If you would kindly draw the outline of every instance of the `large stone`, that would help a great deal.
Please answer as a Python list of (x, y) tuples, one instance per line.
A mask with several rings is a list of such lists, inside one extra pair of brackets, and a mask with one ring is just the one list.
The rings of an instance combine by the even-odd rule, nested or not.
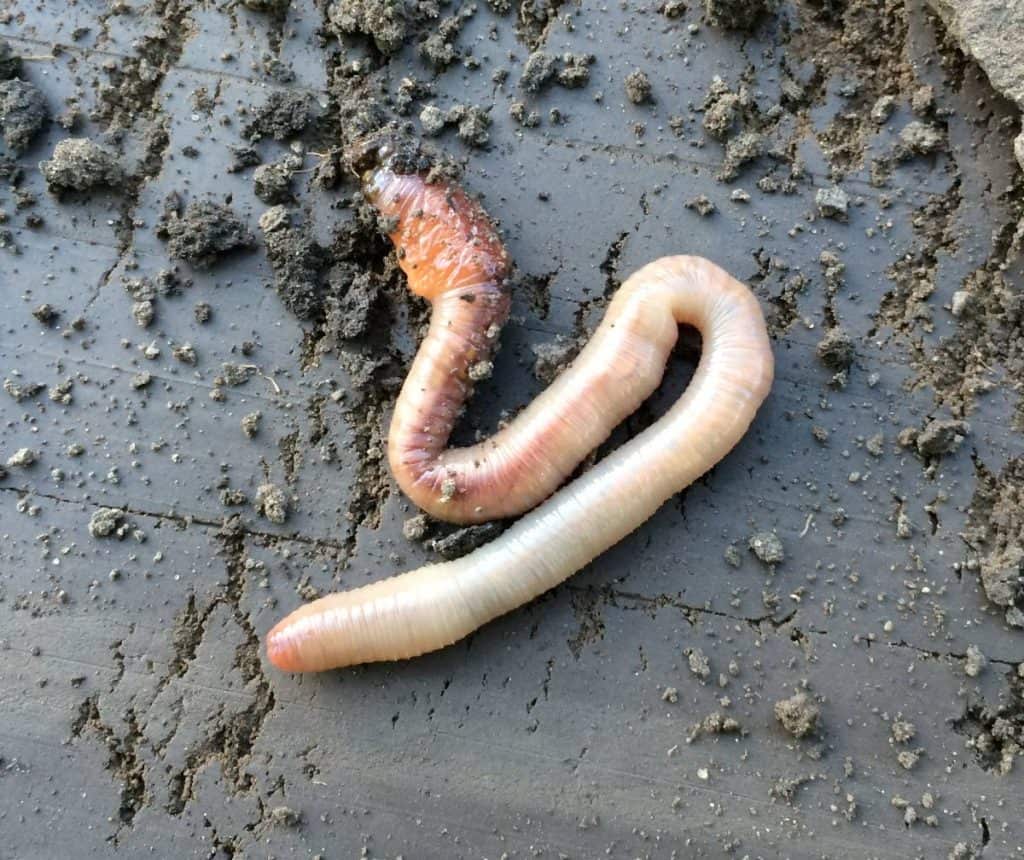
[[(978, 63), (995, 89), (1014, 102), (1024, 112), (1024, 38), (1024, 0), (927, 0), (939, 15), (962, 49)], [(1017, 160), (1024, 171), (1024, 122), (1022, 132), (1015, 140), (1014, 151)]]
[(994, 88), (1012, 100), (1024, 111), (1024, 38), (1024, 0), (929, 0), (930, 4), (940, 16), (951, 33), (958, 41), (965, 52), (972, 56), (985, 72)]

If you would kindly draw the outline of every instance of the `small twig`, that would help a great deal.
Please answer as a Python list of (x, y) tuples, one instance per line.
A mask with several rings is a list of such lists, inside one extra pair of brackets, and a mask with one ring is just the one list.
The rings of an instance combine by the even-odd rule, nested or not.
[(799, 535), (800, 538), (802, 538), (807, 534), (812, 523), (814, 516), (813, 512), (808, 515), (803, 529)]

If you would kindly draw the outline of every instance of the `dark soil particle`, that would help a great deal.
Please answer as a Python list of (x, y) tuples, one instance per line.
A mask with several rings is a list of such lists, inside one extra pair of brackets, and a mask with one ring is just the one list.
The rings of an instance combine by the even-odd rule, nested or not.
[(262, 158), (257, 149), (252, 144), (247, 144), (229, 145), (228, 148), (231, 155), (231, 160), (227, 168), (228, 173), (236, 173), (257, 165), (262, 164)]
[(715, 712), (710, 714), (701, 721), (692, 725), (686, 738), (687, 743), (691, 743), (701, 736), (706, 735), (743, 734), (742, 726), (735, 718), (725, 715), (720, 712)]
[(814, 732), (818, 726), (820, 715), (820, 708), (807, 694), (801, 692), (775, 703), (774, 710), (776, 718), (786, 731), (797, 738), (802, 738)]
[(420, 45), (420, 53), (436, 70), (444, 70), (463, 54), (454, 43), (464, 24), (475, 14), (476, 6), (471, 3), (462, 7), (456, 14), (441, 21)]
[(266, 246), (268, 258), (274, 271), (276, 288), (286, 307), (300, 319), (312, 319), (319, 314), (322, 302), (320, 283), (320, 276), (326, 261), (325, 250), (317, 244), (304, 225), (293, 223), (293, 214), (282, 206), (275, 206), (262, 215), (259, 222)]
[(717, 211), (716, 205), (705, 195), (701, 194), (685, 203), (685, 207), (694, 211), (702, 217), (708, 217)]
[(722, 28), (740, 30), (752, 30), (757, 24), (760, 18), (771, 6), (770, 0), (704, 0), (704, 9), (706, 18), (709, 23)]
[(556, 74), (557, 62), (555, 56), (543, 51), (536, 51), (529, 56), (524, 67), (519, 84), (525, 92), (534, 93), (540, 90)]
[(973, 553), (968, 562), (969, 568), (978, 570), (982, 586), (988, 600), (1005, 610), (1007, 622), (1016, 627), (1024, 627), (1024, 457), (1010, 460), (997, 476), (982, 465), (978, 465), (978, 483), (969, 510), (968, 522), (961, 536)]
[(290, 154), (278, 161), (258, 167), (253, 173), (254, 190), (259, 199), (270, 205), (288, 202), (292, 197), (291, 185), (293, 176), (302, 167), (302, 159), (299, 155)]
[(416, 3), (392, 0), (336, 0), (327, 8), (327, 21), (329, 28), (339, 35), (359, 34), (369, 37), (380, 52), (387, 56), (401, 50), (407, 39), (422, 21), (436, 18), (439, 12), (439, 4), (425, 0)]
[(704, 111), (702, 126), (709, 135), (718, 139), (725, 139), (732, 131), (740, 107), (744, 100), (744, 94), (733, 92), (725, 81), (720, 77), (716, 75), (712, 80), (703, 105)]
[(368, 334), (372, 316), (380, 296), (379, 283), (369, 272), (353, 271), (352, 267), (343, 263), (332, 267), (328, 274), (330, 293), (324, 299), (325, 317), (325, 329), (341, 340), (352, 340)]
[(448, 112), (446, 119), (450, 122), (457, 122), (458, 126), (457, 131), (458, 137), (466, 144), (475, 147), (485, 147), (489, 141), (489, 128), (492, 122), (489, 113), (484, 109), (475, 105), (469, 106), (457, 106)]
[(6, 40), (0, 39), (0, 81), (5, 81), (19, 76), (21, 72), (22, 66), (21, 59), (13, 50), (10, 45)]
[(652, 86), (649, 78), (646, 73), (640, 70), (634, 70), (625, 79), (624, 84), (627, 97), (631, 103), (638, 105), (646, 103), (652, 99)]
[(771, 797), (790, 803), (794, 800), (799, 789), (806, 783), (811, 781), (811, 777), (807, 776), (796, 776), (794, 777), (782, 776), (774, 783), (769, 792)]
[(969, 423), (963, 420), (933, 419), (916, 436), (915, 443), (918, 451), (924, 458), (934, 458), (955, 452), (971, 430)]
[(165, 215), (157, 229), (157, 235), (168, 242), (168, 252), (171, 256), (201, 268), (211, 267), (223, 255), (234, 250), (251, 247), (256, 241), (248, 228), (228, 206), (208, 200), (190, 202), (182, 213), (180, 207), (180, 198), (173, 194), (165, 209)]
[(33, 85), (19, 79), (0, 81), (0, 125), (4, 141), (9, 148), (16, 153), (24, 151), (49, 119), (49, 111), (41, 92)]
[(1018, 666), (1006, 671), (1007, 688), (997, 705), (982, 701), (969, 701), (960, 717), (953, 721), (954, 730), (968, 738), (967, 747), (973, 751), (977, 763), (982, 767), (1005, 776), (1011, 772), (1016, 759), (1024, 755), (1024, 671)]
[(816, 348), (816, 353), (825, 366), (834, 371), (841, 371), (849, 369), (855, 357), (855, 345), (851, 335), (839, 326), (830, 330), (818, 344)]
[(59, 311), (48, 303), (43, 303), (32, 310), (32, 315), (41, 323), (45, 325), (49, 325), (53, 323), (59, 315)]
[(243, 136), (250, 141), (266, 138), (282, 141), (297, 137), (308, 127), (313, 117), (310, 97), (304, 93), (292, 91), (275, 91), (270, 94), (265, 103), (254, 111), (253, 117), (243, 128)]
[(51, 160), (41, 162), (39, 166), (50, 192), (77, 191), (82, 192), (101, 187), (115, 187), (124, 181), (125, 175), (117, 157), (87, 138), (72, 138), (60, 141), (55, 147)]
[(775, 533), (767, 531), (760, 531), (751, 535), (748, 541), (748, 546), (758, 559), (763, 563), (770, 566), (781, 564), (785, 559), (785, 552), (782, 542)]
[(448, 560), (458, 559), (497, 537), (506, 527), (497, 521), (483, 524), (470, 526), (458, 530), (442, 538), (431, 540), (431, 546), (439, 555)]
[(280, 14), (287, 10), (292, 0), (243, 0), (243, 5), (250, 10), (261, 12), (276, 13)]
[(765, 151), (767, 145), (764, 135), (755, 131), (745, 131), (729, 139), (722, 165), (716, 178), (722, 181), (730, 181), (737, 177), (744, 166), (760, 157)]
[(535, 358), (532, 370), (534, 375), (538, 380), (546, 385), (551, 383), (568, 365), (579, 352), (581, 345), (575, 340), (563, 337), (552, 342), (533, 345), (531, 349)]

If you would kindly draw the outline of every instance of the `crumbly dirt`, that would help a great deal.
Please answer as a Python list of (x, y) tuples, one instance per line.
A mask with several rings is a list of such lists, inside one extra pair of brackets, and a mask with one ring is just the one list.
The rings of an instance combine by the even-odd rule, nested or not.
[(772, 5), (771, 0), (704, 0), (703, 5), (706, 18), (714, 26), (745, 31), (754, 29), (762, 16)]
[(1006, 622), (1017, 628), (1024, 628), (1024, 458), (1014, 458), (996, 475), (980, 462), (976, 462), (977, 486), (971, 502), (967, 524), (962, 536), (971, 552), (966, 565), (969, 570), (976, 570), (987, 598), (1004, 611)]
[(789, 698), (777, 701), (774, 706), (774, 713), (776, 718), (786, 731), (797, 738), (803, 738), (819, 730), (820, 708), (805, 692), (795, 694)]
[(125, 173), (117, 156), (89, 139), (79, 138), (67, 138), (57, 144), (50, 160), (41, 162), (39, 166), (50, 191), (56, 193), (67, 191), (88, 191), (101, 187), (116, 188), (125, 178)]
[(310, 97), (304, 93), (288, 91), (274, 91), (267, 97), (266, 101), (255, 109), (251, 119), (243, 126), (242, 133), (248, 141), (256, 141), (265, 138), (281, 141), (289, 140), (302, 134), (314, 119)]
[(20, 77), (22, 70), (22, 66), (21, 59), (9, 43), (5, 39), (0, 39), (0, 81), (5, 81), (14, 78)]
[(50, 116), (49, 109), (42, 94), (33, 84), (17, 79), (0, 81), (0, 130), (5, 144), (15, 153), (19, 153), (26, 149), (48, 121)]
[(165, 210), (156, 234), (166, 241), (168, 253), (172, 258), (181, 259), (197, 267), (208, 268), (229, 252), (252, 247), (255, 240), (247, 226), (229, 206), (210, 200), (191, 201), (182, 209), (180, 198), (175, 195), (165, 204)]

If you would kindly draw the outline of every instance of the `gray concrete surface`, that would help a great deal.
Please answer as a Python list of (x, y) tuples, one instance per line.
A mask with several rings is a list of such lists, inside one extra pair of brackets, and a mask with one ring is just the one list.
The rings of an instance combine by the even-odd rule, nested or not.
[[(101, 857), (1013, 857), (1024, 853), (1020, 755), (1024, 636), (984, 594), (976, 567), (984, 549), (963, 540), (978, 486), (1022, 457), (1018, 316), (1002, 311), (980, 332), (947, 309), (980, 270), (1004, 279), (1011, 299), (1024, 282), (1011, 239), (1024, 196), (1010, 145), (1020, 117), (952, 47), (919, 1), (858, 20), (853, 8), (823, 41), (814, 5), (783, 6), (749, 34), (706, 25), (696, 2), (674, 19), (649, 4), (564, 4), (540, 38), (545, 50), (594, 53), (588, 86), (525, 95), (515, 86), (529, 51), (514, 22), (481, 2), (456, 41), (481, 64), (434, 73), (410, 44), (391, 58), (378, 58), (362, 39), (319, 34), (324, 10), (311, 0), (295, 0), (280, 17), (230, 4), (7, 1), (0, 27), (56, 116), (75, 98), (83, 114), (73, 133), (51, 123), (18, 160), (25, 178), (0, 187), (11, 245), (0, 251), (0, 371), (17, 386), (44, 384), (33, 397), (0, 396), (1, 461), (28, 446), (39, 461), (0, 480), (0, 858)], [(467, 419), (484, 430), (538, 392), (531, 347), (584, 332), (599, 319), (602, 296), (635, 267), (669, 252), (705, 254), (752, 284), (771, 315), (779, 379), (752, 432), (727, 460), (569, 583), (452, 648), (414, 661), (301, 677), (275, 672), (259, 649), (267, 628), (310, 594), (361, 583), (430, 560), (431, 549), (401, 536), (411, 509), (382, 473), (376, 445), (387, 418), (345, 374), (345, 345), (312, 361), (318, 331), (283, 308), (262, 247), (232, 254), (207, 271), (172, 262), (154, 230), (167, 192), (226, 198), (254, 232), (265, 205), (254, 196), (251, 171), (226, 172), (247, 107), (279, 88), (309, 92), (329, 121), (337, 64), (366, 56), (390, 94), (408, 74), (435, 83), (434, 104), (475, 103), (493, 110), (488, 147), (466, 147), (450, 130), (434, 144), (465, 162), (465, 185), (485, 198), (525, 276), (493, 379), (475, 397)], [(722, 146), (702, 131), (700, 108), (713, 76), (746, 86), (775, 151), (719, 182)], [(139, 178), (122, 188), (55, 199), (34, 166), (71, 134), (105, 141)], [(946, 130), (941, 152), (887, 163), (923, 84), (936, 92), (927, 120)], [(959, 449), (929, 461), (896, 442), (901, 429), (965, 414), (972, 429)], [(140, 330), (121, 282), (175, 265), (186, 287), (157, 301), (156, 322)], [(346, 217), (353, 186), (313, 189), (297, 175), (298, 204), (324, 243)], [(266, 479), (288, 489), (293, 505), (283, 525), (221, 503), (225, 484), (252, 496)], [(774, 704), (803, 689), (821, 709), (817, 731), (796, 739), (775, 720)], [(815, 354), (823, 333), (839, 325), (852, 336), (856, 356), (842, 387)], [(122, 69), (148, 87), (121, 119), (89, 115)], [(694, 351), (682, 349), (653, 404), (615, 436), (619, 442), (681, 391)], [(413, 304), (392, 306), (395, 355), (406, 362), (416, 347)], [(851, 199), (847, 221), (817, 217), (815, 193), (838, 180)], [(781, 539), (786, 559), (771, 570), (746, 548), (750, 535), (766, 529)], [(105, 505), (123, 510), (126, 536), (92, 537), (89, 519)], [(743, 733), (691, 736), (691, 727), (716, 710), (739, 721)], [(629, 104), (622, 82), (637, 67), (651, 77), (654, 103)], [(957, 370), (937, 373), (952, 354), (995, 384), (977, 397)], [(214, 383), (225, 361), (260, 369), (237, 388)], [(863, 119), (879, 93), (895, 94), (895, 114), (878, 126)], [(521, 129), (507, 114), (518, 99), (542, 113), (540, 128)], [(856, 26), (886, 17), (900, 26), (858, 42)], [(896, 60), (874, 68), (864, 51), (885, 38)], [(1012, 508), (993, 529), (1011, 541), (1022, 533)], [(840, 281), (825, 278), (823, 250), (846, 264)], [(70, 403), (52, 401), (45, 387), (73, 379)], [(189, 341), (198, 353), (194, 367), (173, 359), (172, 348)], [(718, 207), (705, 218), (683, 205), (703, 193)], [(239, 419), (260, 409), (261, 432), (246, 439)], [(286, 84), (265, 74), (268, 56), (294, 73)], [(964, 672), (969, 647), (988, 657), (975, 677)], [(769, 173), (793, 185), (769, 194), (757, 182)], [(60, 312), (49, 326), (30, 313), (44, 301)], [(286, 143), (260, 142), (265, 162), (287, 152)], [(894, 737), (895, 721), (914, 723), (912, 739)], [(213, 306), (209, 323), (195, 322), (196, 302)], [(329, 146), (314, 129), (305, 136), (310, 151)], [(358, 490), (377, 475), (370, 501)]]

